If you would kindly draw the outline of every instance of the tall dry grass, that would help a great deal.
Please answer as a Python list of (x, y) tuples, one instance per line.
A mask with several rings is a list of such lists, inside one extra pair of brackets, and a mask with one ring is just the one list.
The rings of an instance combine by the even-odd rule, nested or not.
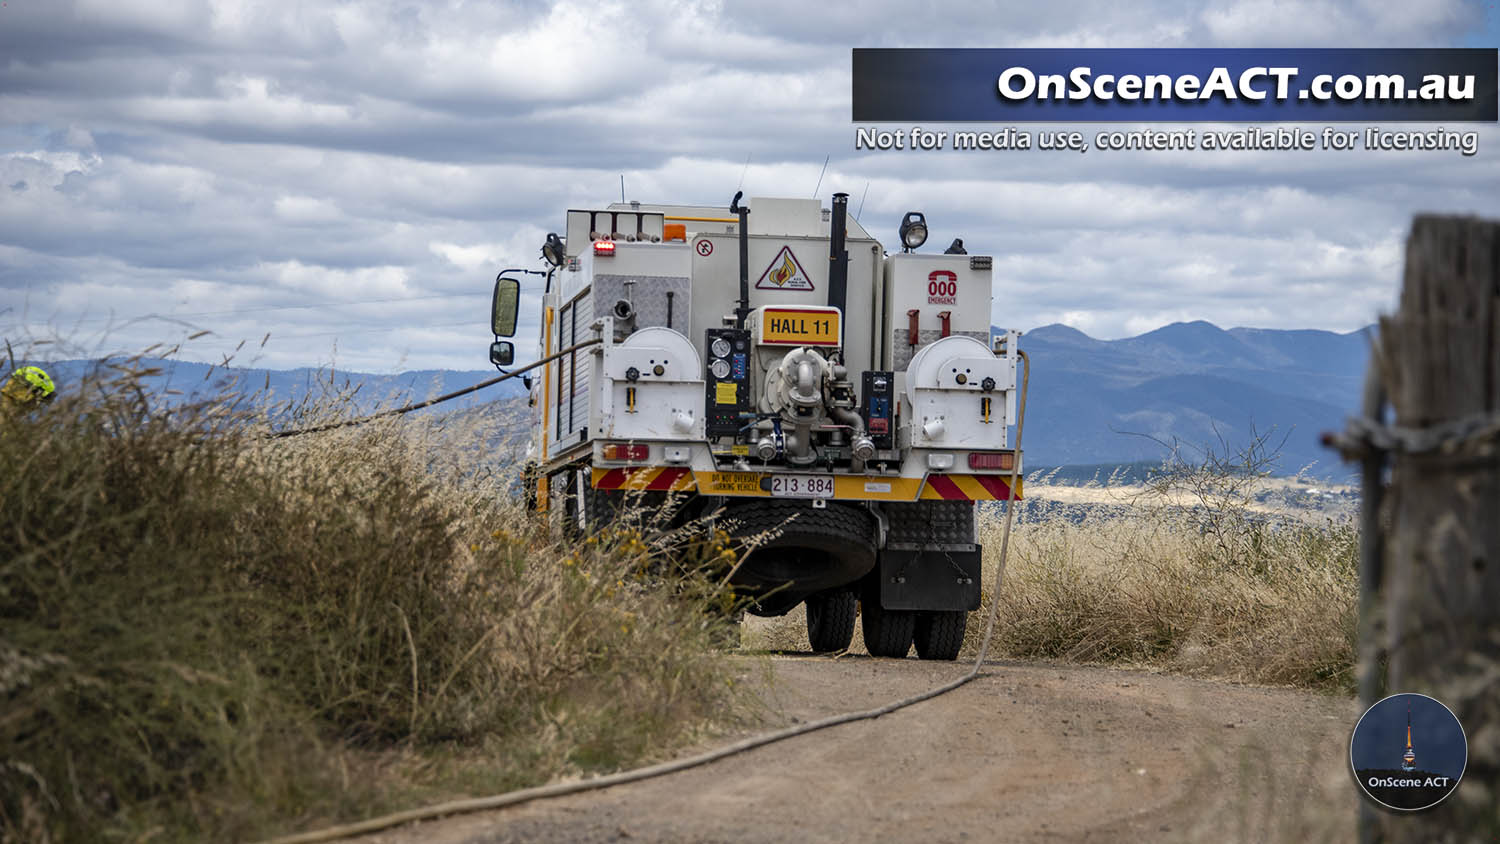
[[(723, 596), (701, 569), (722, 563), (723, 548), (711, 535), (598, 534), (586, 543), (567, 543), (522, 511), (508, 491), (509, 466), (483, 470), (495, 432), (428, 419), (396, 419), (302, 438), (267, 440), (264, 415), (224, 400), (156, 409), (127, 366), (72, 391), (41, 411), (0, 416), (0, 811), (0, 841), (241, 840), (401, 806), (435, 794), (502, 791), (567, 774), (613, 768), (673, 747), (706, 723), (733, 719), (738, 705), (729, 669), (711, 647), (724, 622), (711, 609)], [(682, 565), (666, 573), (644, 564), (650, 545), (672, 544)], [(281, 421), (316, 423), (348, 408), (337, 401), (322, 408), (303, 407)]]
[[(1040, 502), (1020, 503), (1001, 594), (993, 651), (1002, 656), (1132, 664), (1249, 682), (1292, 685), (1339, 692), (1352, 692), (1357, 600), (1357, 532), (1351, 519), (1306, 518), (1292, 512), (1266, 513), (1237, 508), (1209, 514), (1201, 504), (1171, 504), (1138, 490), (1122, 492), (1115, 507), (1053, 508), (1045, 520), (1027, 516)], [(988, 611), (1003, 525), (999, 510), (988, 510), (979, 527), (985, 549), (984, 612)], [(975, 649), (983, 626), (976, 623), (969, 628), (969, 654)], [(1028, 491), (1045, 496), (1039, 484)]]
[[(1098, 501), (1087, 505), (1050, 500), (1045, 478), (1032, 478), (1026, 487), (1031, 498), (1018, 504), (991, 651), (991, 657), (1109, 663), (1249, 682), (1352, 693), (1356, 630), (1358, 537), (1351, 515), (1340, 518), (1244, 507), (1255, 495), (1232, 504), (1220, 501), (1211, 513), (1197, 498), (1165, 497), (1139, 485), (1111, 486), (1108, 478), (1093, 483)], [(1001, 547), (1005, 511), (998, 505), (982, 505), (978, 517), (979, 538), (984, 547), (982, 607), (971, 615), (960, 660), (975, 658), (993, 596), (992, 585)], [(806, 651), (809, 646), (801, 608), (779, 619), (753, 619), (747, 628), (745, 646), (755, 649)], [(858, 629), (850, 651), (864, 651)]]

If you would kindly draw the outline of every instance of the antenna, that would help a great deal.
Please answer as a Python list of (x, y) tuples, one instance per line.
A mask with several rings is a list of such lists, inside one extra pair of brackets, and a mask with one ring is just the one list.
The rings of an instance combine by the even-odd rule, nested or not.
[(869, 188), (869, 184), (868, 180), (862, 194), (859, 207), (856, 212), (855, 217), (856, 222), (858, 223)]
[(620, 176), (621, 192), (621, 201), (623, 204), (626, 200), (625, 195), (625, 186), (623, 172)]
[(818, 194), (818, 190), (821, 185), (821, 181), (826, 171), (827, 166), (831, 157), (831, 154), (825, 156), (825, 161), (821, 170), (812, 195), (815, 199)]
[(746, 161), (744, 166), (739, 184), (737, 188), (737, 192), (741, 192), (743, 189), (743, 184), (751, 158), (751, 153), (747, 153)]

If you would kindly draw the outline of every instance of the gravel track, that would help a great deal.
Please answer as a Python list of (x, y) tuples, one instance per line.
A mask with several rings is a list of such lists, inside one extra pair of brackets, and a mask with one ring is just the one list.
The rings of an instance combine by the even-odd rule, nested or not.
[[(991, 662), (981, 677), (952, 693), (872, 721), (840, 726), (664, 778), (487, 813), (426, 823), (359, 839), (370, 844), (509, 844), (513, 842), (1163, 841), (1301, 841), (1350, 840), (1359, 797), (1346, 765), (1348, 735), (1359, 714), (1354, 700), (1290, 690), (1243, 686), (1135, 671), (1033, 663)], [(772, 680), (762, 691), (774, 725), (876, 706), (960, 676), (969, 665), (847, 656), (780, 655), (769, 657)], [(765, 657), (744, 656), (746, 682), (766, 682)], [(711, 741), (708, 747), (743, 737), (735, 734)]]

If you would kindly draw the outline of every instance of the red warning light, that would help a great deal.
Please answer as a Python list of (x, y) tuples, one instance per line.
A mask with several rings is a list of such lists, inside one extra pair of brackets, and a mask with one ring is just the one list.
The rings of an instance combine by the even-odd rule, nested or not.
[(605, 460), (645, 461), (649, 456), (649, 446), (645, 444), (615, 443), (605, 443), (602, 449), (602, 455)]
[(616, 243), (611, 240), (598, 240), (593, 243), (594, 252), (596, 256), (610, 256), (615, 253)]
[(1013, 469), (1015, 457), (1014, 452), (1001, 452), (997, 453), (970, 453), (968, 459), (970, 469), (997, 469), (1006, 470)]

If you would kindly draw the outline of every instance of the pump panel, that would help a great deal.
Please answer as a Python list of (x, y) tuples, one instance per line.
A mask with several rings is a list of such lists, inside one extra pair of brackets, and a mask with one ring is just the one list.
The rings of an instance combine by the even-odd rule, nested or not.
[(895, 427), (894, 420), (895, 404), (894, 373), (887, 371), (869, 371), (862, 373), (861, 396), (861, 413), (867, 432), (878, 449), (887, 450), (893, 448)]
[(705, 337), (706, 431), (708, 437), (736, 436), (745, 423), (741, 416), (752, 412), (753, 404), (749, 378), (750, 349), (750, 332), (741, 329), (719, 328), (707, 329)]

